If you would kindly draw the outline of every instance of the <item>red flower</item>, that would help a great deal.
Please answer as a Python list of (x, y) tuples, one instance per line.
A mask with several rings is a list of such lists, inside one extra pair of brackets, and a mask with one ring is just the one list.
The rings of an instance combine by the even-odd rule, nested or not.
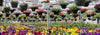
[(65, 16), (65, 14), (58, 14), (61, 16)]
[(93, 15), (96, 15), (96, 12), (92, 12)]
[(56, 29), (56, 31), (59, 31), (59, 29)]
[(88, 10), (85, 8), (83, 8), (79, 11), (84, 12)]
[(50, 16), (55, 16), (52, 14), (50, 14)]
[(100, 4), (98, 4), (97, 7), (100, 7)]
[(34, 15), (29, 15), (29, 17), (34, 17)]
[(75, 16), (77, 14), (72, 14), (72, 16)]
[(45, 1), (49, 1), (51, 0), (47, 0)]
[(39, 17), (43, 17), (43, 15), (38, 15)]
[(97, 31), (100, 32), (100, 29)]
[(67, 12), (72, 12), (72, 10), (68, 9)]

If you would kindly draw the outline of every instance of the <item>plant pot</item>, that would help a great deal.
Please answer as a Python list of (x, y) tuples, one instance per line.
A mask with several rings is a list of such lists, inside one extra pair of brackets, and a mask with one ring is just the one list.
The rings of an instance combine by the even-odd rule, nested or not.
[(88, 20), (91, 20), (91, 18), (88, 18)]
[(76, 21), (77, 21), (76, 17), (75, 20)]
[(4, 8), (4, 12), (7, 13), (9, 13), (10, 9), (11, 8), (6, 7), (8, 8)]
[(31, 8), (32, 11), (34, 11), (38, 8)]
[(91, 15), (87, 15), (87, 17), (91, 17)]
[(72, 9), (73, 13), (77, 13), (79, 11), (77, 10), (73, 10)]
[(96, 13), (100, 13), (100, 9), (98, 9), (97, 8)]
[(10, 14), (6, 14), (6, 17), (9, 17)]
[(0, 6), (3, 6), (3, 0), (0, 0)]
[(14, 9), (10, 10), (11, 12), (12, 13), (16, 10)]
[(17, 18), (20, 14), (15, 14)]
[(24, 11), (27, 10), (28, 6), (27, 4), (26, 4), (24, 5), (20, 5), (20, 9), (22, 13)]
[(26, 13), (25, 13), (27, 17), (28, 15), (29, 17), (30, 13)]
[(39, 15), (42, 15), (43, 12), (38, 12)]
[(66, 6), (68, 5), (61, 5), (62, 9), (66, 9)]
[(3, 15), (0, 15), (1, 18)]
[(59, 12), (54, 12), (55, 15), (59, 15)]
[(84, 6), (87, 7), (88, 6), (90, 2), (85, 2)]
[(73, 21), (73, 19), (70, 20)]
[(83, 21), (86, 21), (86, 19), (83, 19)]
[(75, 0), (75, 4), (78, 6), (84, 6), (85, 2), (85, 0)]
[(17, 8), (18, 4), (18, 2), (16, 1), (12, 1), (11, 4), (12, 8)]
[(92, 19), (92, 21), (95, 21), (97, 19)]

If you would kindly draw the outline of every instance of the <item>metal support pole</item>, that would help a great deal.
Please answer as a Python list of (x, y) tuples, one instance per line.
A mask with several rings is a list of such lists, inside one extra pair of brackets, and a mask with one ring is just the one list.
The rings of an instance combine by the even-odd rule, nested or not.
[(48, 9), (47, 11), (47, 26), (49, 27), (50, 22), (49, 11)]

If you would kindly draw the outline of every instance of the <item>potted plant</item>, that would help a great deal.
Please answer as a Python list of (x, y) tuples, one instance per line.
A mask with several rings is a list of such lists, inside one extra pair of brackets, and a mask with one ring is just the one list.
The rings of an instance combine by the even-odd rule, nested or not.
[(80, 9), (81, 14), (85, 13), (87, 10), (86, 8), (81, 8), (83, 9)]
[(97, 19), (97, 23), (99, 24), (100, 16), (100, 14), (98, 14), (94, 17)]
[(87, 15), (87, 17), (91, 17), (92, 13), (93, 12), (89, 12)]
[(92, 12), (91, 16), (92, 16), (96, 15), (96, 12)]
[(10, 14), (8, 13), (6, 13), (6, 17), (9, 17)]
[(12, 14), (15, 10), (16, 9), (10, 9), (10, 10)]
[(73, 11), (69, 9), (67, 11), (68, 15), (69, 14)]
[(85, 2), (85, 0), (75, 0), (75, 4), (78, 6), (84, 6)]
[(22, 13), (27, 15), (25, 16), (29, 16), (31, 12), (30, 10), (27, 10)]
[(11, 1), (11, 5), (13, 8), (17, 8), (18, 4), (18, 1)]
[(92, 18), (92, 21), (95, 21), (96, 19), (97, 18)]
[(97, 4), (93, 7), (95, 8), (97, 13), (100, 13), (100, 4)]
[(4, 16), (3, 15), (3, 13), (0, 13), (0, 17)]
[(61, 9), (54, 8), (51, 10), (55, 15), (59, 15), (61, 11)]
[(38, 15), (42, 15), (43, 13), (47, 13), (45, 12), (47, 11), (41, 9), (37, 10)]
[(52, 18), (55, 16), (52, 14), (49, 15), (51, 19)]
[(74, 13), (71, 15), (75, 18), (79, 15)]
[(83, 21), (86, 21), (86, 19), (83, 19)]
[(4, 13), (9, 13), (10, 9), (10, 7), (4, 7), (3, 11), (4, 9)]
[(47, 1), (41, 1), (41, 3), (49, 3), (50, 0), (45, 0)]
[(33, 18), (35, 16), (33, 15), (29, 15), (29, 17)]
[(73, 13), (77, 13), (80, 8), (76, 6), (70, 6), (69, 9), (72, 10)]
[(31, 8), (32, 11), (34, 11), (39, 8), (38, 7), (37, 5), (33, 5), (33, 6), (28, 7)]
[(60, 14), (58, 15), (62, 17), (63, 20), (66, 16), (65, 14)]
[(67, 2), (63, 2), (59, 4), (62, 8), (63, 9), (65, 9), (68, 4)]
[(87, 7), (91, 1), (92, 0), (85, 0), (85, 2), (86, 3), (83, 5)]
[(3, 0), (0, 0), (0, 6), (3, 6)]
[(28, 6), (26, 3), (25, 3), (24, 3), (20, 5), (20, 9), (22, 13), (24, 11), (27, 10)]
[(22, 13), (19, 11), (14, 11), (14, 15), (17, 17)]

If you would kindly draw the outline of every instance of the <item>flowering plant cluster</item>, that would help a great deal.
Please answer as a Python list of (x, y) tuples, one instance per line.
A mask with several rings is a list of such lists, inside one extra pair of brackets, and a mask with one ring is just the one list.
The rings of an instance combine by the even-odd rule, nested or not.
[(40, 3), (49, 3), (50, 0), (45, 0), (47, 1), (43, 1)]
[(84, 13), (88, 10), (86, 8), (82, 8), (81, 10), (80, 8), (81, 13)]
[(33, 5), (33, 6), (28, 7), (32, 9), (32, 11), (36, 11), (34, 10), (39, 8), (38, 7), (37, 5)]

